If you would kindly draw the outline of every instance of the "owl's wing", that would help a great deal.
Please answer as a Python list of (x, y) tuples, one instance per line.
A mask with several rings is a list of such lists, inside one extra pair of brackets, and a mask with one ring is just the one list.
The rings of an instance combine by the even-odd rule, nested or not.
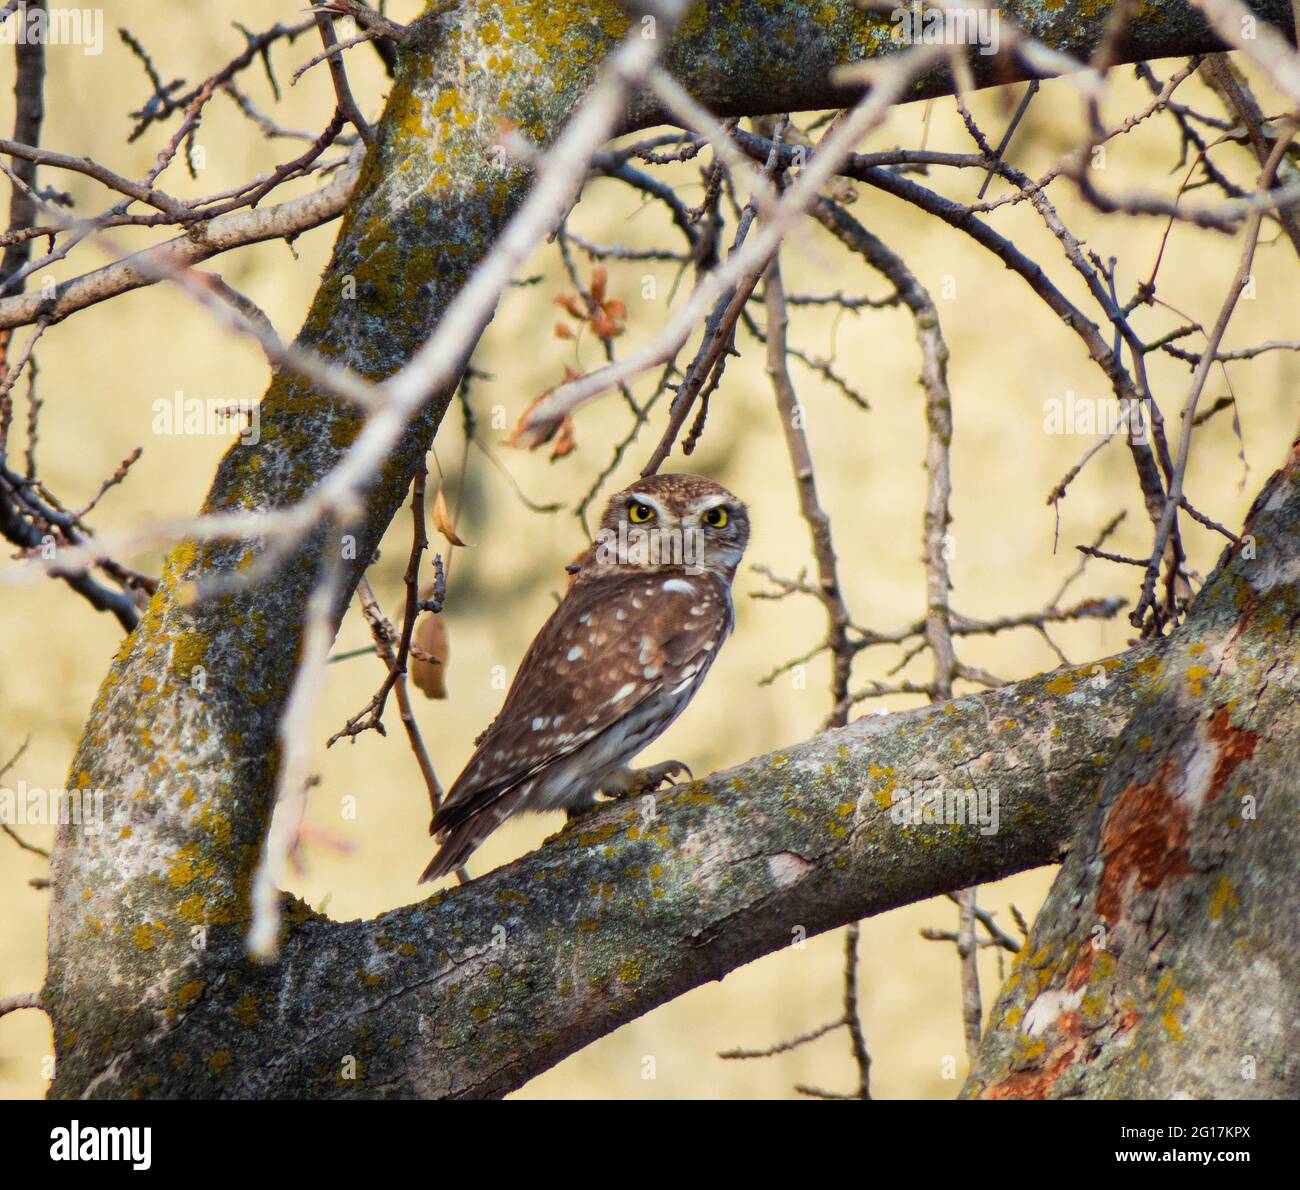
[(629, 714), (638, 704), (664, 691), (675, 693), (698, 681), (732, 626), (731, 596), (724, 584), (709, 574), (669, 576), (626, 569), (576, 583), (541, 630), (524, 657), (501, 710), (442, 805), (433, 825), (436, 834), (457, 826), (548, 765), (578, 750)]

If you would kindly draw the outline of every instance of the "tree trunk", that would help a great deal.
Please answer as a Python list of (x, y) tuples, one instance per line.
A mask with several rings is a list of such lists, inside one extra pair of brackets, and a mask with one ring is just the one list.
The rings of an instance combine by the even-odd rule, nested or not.
[(1144, 691), (1018, 961), (1002, 990), (964, 1095), (976, 1097), (1099, 1097), (1296, 1098), (1300, 1093), (1300, 939), (1291, 900), (1300, 864), (1300, 706), (1296, 698), (1300, 609), (1300, 469), (1293, 457), (1255, 504), (1231, 563), (1198, 597), (1194, 620), (1163, 649), (1160, 679)]

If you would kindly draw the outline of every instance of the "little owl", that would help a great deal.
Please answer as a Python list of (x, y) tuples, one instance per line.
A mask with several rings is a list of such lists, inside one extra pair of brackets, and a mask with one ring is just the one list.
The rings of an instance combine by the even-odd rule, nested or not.
[(691, 700), (734, 624), (730, 587), (750, 534), (746, 506), (719, 484), (693, 475), (655, 475), (638, 481), (609, 501), (594, 543), (581, 559), (570, 589), (528, 649), (500, 711), (437, 812), (431, 827), (441, 846), (420, 879), (429, 881), (455, 870), (507, 818), (519, 812), (564, 809), (573, 814), (593, 806), (597, 790), (616, 798), (650, 790), (688, 768), (677, 760), (634, 771), (627, 763), (668, 728)]

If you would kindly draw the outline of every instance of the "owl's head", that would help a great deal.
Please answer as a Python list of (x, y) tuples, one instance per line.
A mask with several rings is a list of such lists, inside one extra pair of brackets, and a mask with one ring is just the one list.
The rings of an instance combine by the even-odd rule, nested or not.
[(614, 565), (653, 569), (685, 569), (690, 573), (710, 572), (730, 583), (746, 546), (751, 528), (746, 505), (723, 486), (702, 477), (684, 474), (663, 474), (642, 478), (609, 500), (592, 548), (592, 558), (598, 567)]

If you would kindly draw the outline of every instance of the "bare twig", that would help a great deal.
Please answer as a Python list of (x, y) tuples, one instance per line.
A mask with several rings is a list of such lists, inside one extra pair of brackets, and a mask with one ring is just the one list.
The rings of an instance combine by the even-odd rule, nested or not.
[(263, 846), (263, 852), (252, 879), (252, 917), (247, 942), (249, 952), (257, 958), (270, 958), (278, 951), (281, 915), (281, 896), (278, 883), (299, 830), (305, 805), (310, 757), (310, 722), (325, 675), (325, 664), (335, 628), (343, 572), (340, 542), (331, 539), (332, 524), (326, 521), (321, 534), (323, 545), (319, 577), (307, 604), (301, 657), (279, 727), (280, 762), (272, 821)]
[[(359, 110), (349, 84), (341, 51), (344, 47), (340, 47), (334, 30), (332, 18), (322, 10), (316, 13), (316, 22), (328, 62), (339, 111), (356, 129), (367, 144), (374, 143), (374, 134), (369, 124)], [(313, 5), (320, 10), (323, 0), (313, 0)], [(358, 38), (352, 44), (364, 39)]]
[[(1181, 425), (1177, 461), (1156, 534), (1155, 547), (1148, 563), (1138, 602), (1130, 616), (1132, 624), (1142, 625), (1154, 599), (1154, 589), (1166, 543), (1174, 530), (1178, 510), (1183, 501), (1183, 483), (1190, 452), (1197, 403), (1240, 295), (1249, 277), (1263, 219), (1263, 210), (1254, 212), (1248, 221), (1238, 266), (1215, 322), (1207, 337), (1206, 350), (1193, 375), (1191, 386), (1180, 415)], [(1262, 192), (1268, 189), (1280, 163), (1295, 134), (1296, 128), (1292, 123), (1283, 135), (1279, 136), (1260, 174), (1258, 189)]]
[(43, 1009), (38, 992), (27, 992), (0, 998), (0, 1017), (17, 1010), (32, 1008)]

